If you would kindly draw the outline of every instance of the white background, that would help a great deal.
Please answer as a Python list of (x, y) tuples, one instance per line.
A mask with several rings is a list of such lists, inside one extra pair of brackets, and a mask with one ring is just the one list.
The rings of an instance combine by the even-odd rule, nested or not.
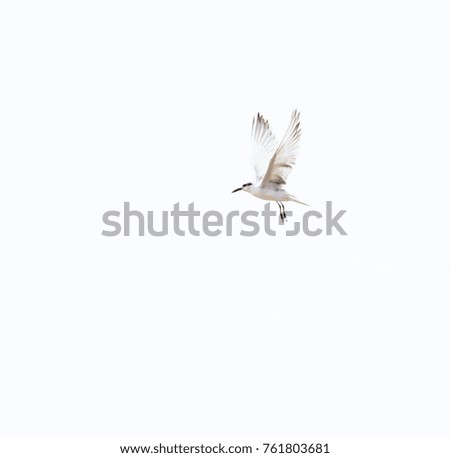
[[(0, 14), (1, 71), (1, 207), (0, 436), (168, 437), (428, 437), (449, 435), (449, 232), (450, 76), (448, 54), (450, 35), (445, 2), (161, 1), (3, 2)], [(349, 236), (259, 237), (102, 237), (102, 214), (129, 201), (135, 209), (158, 212), (194, 202), (199, 211), (262, 210), (265, 202), (232, 190), (252, 178), (248, 168), (252, 116), (263, 111), (280, 139), (294, 107), (301, 111), (303, 132), (298, 163), (289, 180), (289, 191), (321, 212), (327, 199), (348, 212), (341, 221)], [(306, 208), (289, 203), (298, 220)]]

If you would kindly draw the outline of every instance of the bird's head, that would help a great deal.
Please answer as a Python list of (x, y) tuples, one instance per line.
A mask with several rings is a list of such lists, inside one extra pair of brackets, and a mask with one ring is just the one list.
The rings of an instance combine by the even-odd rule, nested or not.
[(249, 187), (253, 186), (252, 185), (252, 183), (246, 183), (242, 185), (243, 186), (236, 189), (233, 191), (231, 192), (233, 193), (237, 191), (239, 191), (243, 190), (248, 192), (249, 191)]

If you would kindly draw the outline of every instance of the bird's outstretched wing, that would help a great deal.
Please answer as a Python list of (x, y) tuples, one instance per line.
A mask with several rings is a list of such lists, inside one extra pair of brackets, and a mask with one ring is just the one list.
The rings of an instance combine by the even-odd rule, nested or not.
[(286, 184), (287, 178), (293, 166), (295, 165), (301, 131), (300, 124), (300, 115), (295, 109), (292, 114), (291, 120), (285, 135), (270, 161), (266, 172), (262, 181), (261, 186), (280, 188)]
[(252, 131), (252, 136), (254, 144), (252, 154), (252, 162), (256, 176), (256, 182), (259, 182), (263, 178), (270, 160), (274, 153), (276, 148), (276, 140), (270, 128), (268, 121), (259, 113), (253, 118)]

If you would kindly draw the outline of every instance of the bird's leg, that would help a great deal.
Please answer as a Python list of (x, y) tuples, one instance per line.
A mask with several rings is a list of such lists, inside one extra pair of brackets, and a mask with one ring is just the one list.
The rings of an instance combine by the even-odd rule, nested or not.
[(284, 223), (284, 216), (283, 211), (281, 205), (279, 201), (276, 201), (279, 207), (280, 213), (281, 224), (282, 223)]
[(285, 212), (285, 208), (283, 202), (281, 202), (281, 205), (283, 213), (283, 217), (284, 221), (287, 221), (287, 217)]
[(281, 208), (280, 201), (279, 203), (277, 199), (276, 203), (277, 202), (278, 207), (280, 210), (280, 219), (282, 223), (283, 221), (283, 215), (281, 213)]

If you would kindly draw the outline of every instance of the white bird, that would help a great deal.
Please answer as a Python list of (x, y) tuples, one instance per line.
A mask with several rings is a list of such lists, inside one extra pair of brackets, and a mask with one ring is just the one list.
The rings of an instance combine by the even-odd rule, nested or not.
[(283, 202), (290, 201), (306, 205), (295, 197), (287, 192), (284, 188), (286, 184), (289, 173), (295, 164), (296, 160), (301, 132), (300, 123), (300, 115), (295, 109), (292, 114), (291, 121), (283, 138), (277, 148), (276, 144), (276, 140), (270, 128), (268, 121), (259, 113), (254, 117), (252, 127), (252, 136), (254, 144), (252, 156), (252, 160), (256, 175), (256, 179), (254, 183), (246, 183), (232, 192), (243, 190), (261, 199), (271, 201), (276, 201), (280, 210), (280, 217), (283, 224), (286, 219), (286, 215)]

